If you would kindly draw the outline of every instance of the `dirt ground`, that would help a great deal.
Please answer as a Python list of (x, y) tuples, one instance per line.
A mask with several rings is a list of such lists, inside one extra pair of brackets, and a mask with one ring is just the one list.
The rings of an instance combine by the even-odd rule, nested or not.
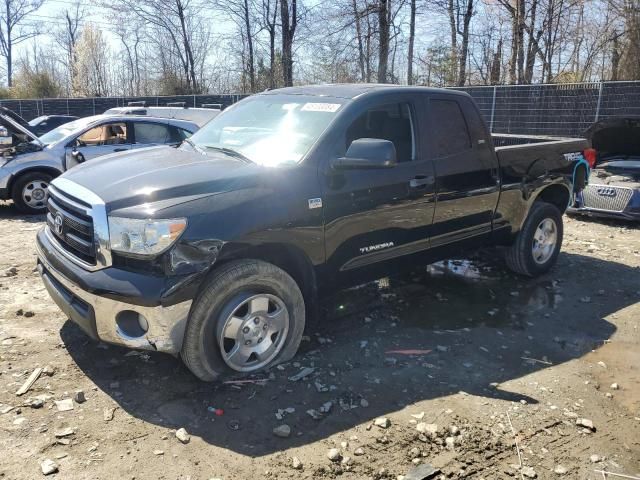
[[(232, 479), (329, 478), (362, 479), (470, 478), (474, 479), (531, 478), (603, 479), (602, 470), (640, 477), (640, 228), (626, 223), (566, 218), (565, 242), (557, 267), (544, 277), (530, 280), (508, 274), (496, 252), (478, 252), (469, 258), (433, 265), (402, 277), (386, 279), (338, 294), (326, 301), (327, 317), (308, 333), (295, 361), (253, 378), (253, 382), (216, 385), (196, 382), (179, 360), (164, 354), (131, 351), (93, 342), (64, 317), (49, 298), (35, 270), (34, 237), (43, 219), (19, 217), (7, 203), (0, 206), (0, 479), (42, 479), (41, 462), (51, 459), (59, 470), (50, 479)], [(47, 368), (27, 393), (17, 397), (16, 392), (37, 366)], [(87, 401), (70, 401), (74, 409), (61, 412), (55, 401), (73, 398), (80, 389)], [(191, 441), (182, 444), (175, 435), (177, 429), (186, 428)], [(290, 379), (307, 366), (314, 371), (301, 380)], [(430, 476), (428, 465), (442, 473)]]

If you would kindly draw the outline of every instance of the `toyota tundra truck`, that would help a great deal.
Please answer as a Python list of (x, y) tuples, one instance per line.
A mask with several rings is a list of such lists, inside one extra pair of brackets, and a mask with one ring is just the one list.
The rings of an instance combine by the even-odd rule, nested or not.
[(251, 96), (228, 108), (177, 148), (161, 146), (112, 155), (99, 162), (80, 165), (52, 181), (48, 192), (46, 225), (37, 234), (38, 269), (49, 293), (63, 312), (94, 339), (131, 348), (178, 354), (196, 377), (209, 382), (225, 376), (252, 373), (291, 359), (299, 347), (306, 322), (320, 310), (327, 293), (460, 254), (483, 245), (505, 245), (507, 266), (521, 275), (534, 276), (547, 272), (556, 262), (563, 239), (562, 214), (577, 194), (576, 175), (585, 165), (582, 152), (589, 148), (587, 140), (491, 135), (470, 95), (452, 90), (375, 85), (325, 85), (279, 89)]

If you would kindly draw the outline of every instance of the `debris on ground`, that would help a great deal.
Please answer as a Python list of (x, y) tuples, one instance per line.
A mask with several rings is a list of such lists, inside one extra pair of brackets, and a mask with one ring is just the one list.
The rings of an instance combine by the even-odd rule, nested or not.
[(389, 428), (391, 424), (390, 420), (386, 417), (380, 417), (375, 419), (374, 424), (374, 425), (379, 427), (383, 429), (385, 429)]
[(31, 389), (31, 388), (38, 379), (43, 372), (43, 368), (37, 367), (39, 368), (35, 368), (27, 379), (18, 390), (16, 393), (17, 396), (21, 396)]
[(186, 444), (190, 442), (191, 437), (185, 428), (179, 428), (175, 433), (176, 438), (181, 442), (181, 443)]
[(59, 468), (56, 462), (50, 459), (45, 459), (41, 464), (41, 470), (44, 476), (45, 475), (49, 475), (58, 472)]
[(335, 448), (331, 448), (327, 453), (327, 457), (333, 462), (335, 462), (339, 461), (342, 457), (342, 455), (339, 449)]
[(57, 401), (54, 401), (55, 404), (58, 410), (58, 411), (63, 412), (73, 410), (74, 408), (73, 400), (71, 398), (68, 398)]
[(290, 426), (286, 424), (281, 424), (283, 425), (278, 426), (273, 429), (273, 434), (277, 437), (284, 438), (288, 438), (291, 434), (291, 428)]
[(103, 410), (103, 420), (106, 422), (113, 420), (115, 412), (117, 407), (105, 407)]
[(592, 431), (595, 431), (596, 429), (594, 425), (592, 420), (585, 418), (577, 418), (576, 421), (576, 426), (580, 426)]
[(404, 477), (404, 480), (427, 480), (433, 478), (440, 473), (440, 470), (435, 468), (431, 465), (427, 463), (422, 463), (424, 464), (417, 465), (411, 468)]
[(87, 401), (86, 400), (86, 399), (84, 391), (80, 390), (77, 390), (75, 393), (73, 398), (76, 403), (81, 404)]
[(315, 370), (315, 368), (311, 367), (306, 367), (301, 370), (296, 374), (289, 377), (288, 379), (293, 382), (296, 382), (312, 374)]

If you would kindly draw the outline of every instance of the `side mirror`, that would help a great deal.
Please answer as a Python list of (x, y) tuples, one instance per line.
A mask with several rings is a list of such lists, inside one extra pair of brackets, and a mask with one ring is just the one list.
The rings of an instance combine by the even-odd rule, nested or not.
[(72, 157), (79, 163), (83, 163), (85, 160), (85, 158), (83, 154), (78, 150), (74, 148), (71, 153)]
[(381, 139), (361, 138), (353, 141), (347, 151), (345, 157), (332, 160), (332, 167), (336, 169), (381, 169), (394, 167), (397, 164), (395, 147), (392, 141)]

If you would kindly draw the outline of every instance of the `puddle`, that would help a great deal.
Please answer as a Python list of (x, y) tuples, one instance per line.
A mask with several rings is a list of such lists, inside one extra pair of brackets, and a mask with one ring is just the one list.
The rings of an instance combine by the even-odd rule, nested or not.
[(536, 318), (544, 311), (555, 308), (562, 298), (551, 281), (542, 279), (526, 279), (513, 276), (498, 266), (482, 259), (458, 259), (439, 262), (405, 275), (383, 279), (338, 293), (332, 298), (329, 314), (330, 318), (340, 318), (353, 315), (364, 316), (372, 314), (387, 318), (396, 317), (403, 326), (435, 329), (455, 329), (480, 326), (511, 326), (519, 329), (530, 317)]

